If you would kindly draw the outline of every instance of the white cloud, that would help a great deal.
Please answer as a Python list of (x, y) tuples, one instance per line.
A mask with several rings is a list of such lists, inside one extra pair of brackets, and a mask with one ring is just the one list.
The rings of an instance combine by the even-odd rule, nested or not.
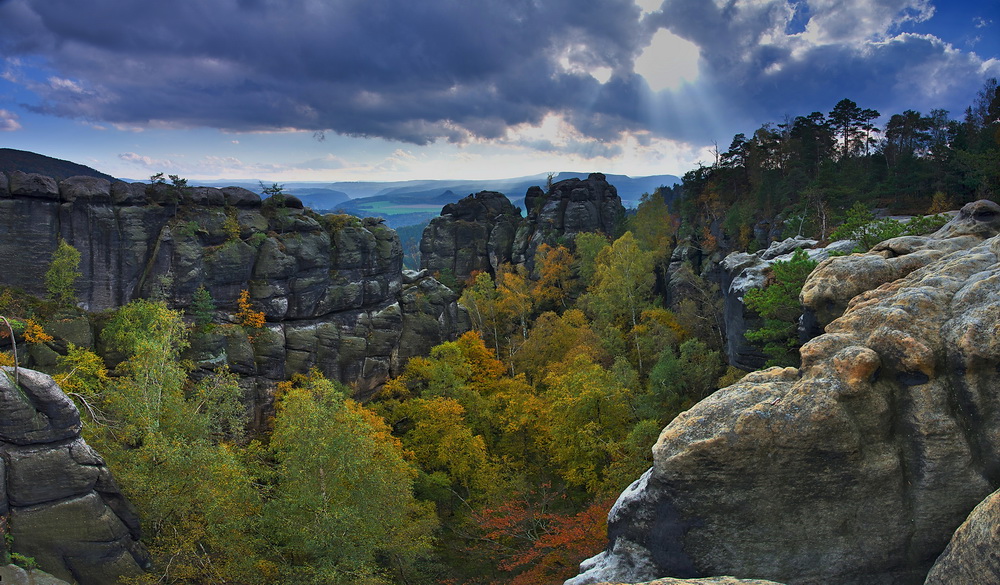
[(22, 128), (21, 124), (18, 121), (19, 117), (15, 114), (5, 109), (0, 109), (0, 131), (15, 131)]
[(173, 168), (177, 166), (174, 162), (168, 159), (156, 159), (152, 157), (138, 154), (133, 152), (126, 152), (118, 155), (118, 158), (126, 162), (150, 169), (160, 170)]
[(635, 0), (637, 6), (642, 10), (643, 14), (648, 14), (653, 12), (657, 10), (662, 6), (663, 0)]
[(855, 43), (885, 38), (895, 28), (907, 22), (925, 22), (933, 16), (935, 9), (929, 0), (809, 0), (809, 7), (811, 16), (803, 36), (814, 44), (847, 43)]
[(635, 61), (635, 72), (643, 77), (654, 91), (660, 91), (666, 89), (676, 89), (685, 83), (695, 82), (699, 75), (700, 50), (697, 45), (665, 29), (660, 29), (654, 34), (650, 44)]

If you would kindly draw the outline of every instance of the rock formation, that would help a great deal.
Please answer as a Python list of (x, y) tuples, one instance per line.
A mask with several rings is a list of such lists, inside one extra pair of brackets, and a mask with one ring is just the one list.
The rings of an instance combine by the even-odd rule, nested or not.
[(84, 308), (95, 311), (118, 307), (138, 297), (164, 298), (173, 307), (186, 309), (201, 285), (211, 293), (223, 321), (234, 312), (240, 290), (249, 290), (252, 303), (267, 315), (266, 331), (250, 340), (243, 332), (229, 329), (196, 341), (195, 358), (212, 364), (227, 363), (240, 374), (268, 382), (318, 366), (327, 376), (341, 381), (376, 380), (398, 372), (404, 360), (426, 345), (401, 346), (401, 340), (415, 340), (414, 327), (433, 340), (452, 339), (468, 328), (454, 298), (433, 282), (420, 286), (434, 290), (432, 303), (407, 302), (402, 273), (402, 249), (396, 233), (378, 220), (312, 213), (295, 197), (273, 198), (263, 203), (258, 195), (241, 188), (179, 188), (169, 185), (131, 184), (78, 176), (58, 183), (49, 177), (14, 172), (0, 182), (0, 283), (43, 296), (45, 291), (42, 276), (60, 237), (78, 249), (82, 255), (79, 297)]
[(541, 244), (571, 243), (576, 233), (597, 232), (613, 235), (617, 223), (624, 214), (624, 209), (615, 187), (607, 183), (605, 175), (593, 172), (586, 180), (572, 178), (554, 183), (548, 195), (539, 187), (531, 187), (525, 196), (526, 218), (521, 219), (520, 212), (503, 194), (486, 191), (466, 197), (457, 203), (446, 205), (438, 218), (433, 219), (423, 233), (420, 245), (421, 267), (433, 273), (448, 274), (463, 283), (474, 271), (486, 271), (493, 275), (500, 264), (509, 262), (533, 269), (535, 253)]
[(591, 173), (586, 180), (571, 178), (553, 184), (547, 194), (539, 187), (532, 187), (525, 195), (526, 220), (518, 227), (513, 246), (512, 260), (532, 270), (536, 251), (542, 243), (552, 244), (572, 242), (576, 234), (586, 232), (598, 232), (613, 236), (617, 224), (624, 215), (624, 208), (615, 188), (607, 182), (606, 176), (600, 173)]
[(935, 563), (926, 580), (924, 585), (993, 585), (1000, 582), (1000, 491), (996, 491), (976, 507), (967, 519), (954, 534), (948, 546)]
[[(584, 564), (585, 573), (567, 582), (572, 585), (614, 580), (637, 582), (665, 576), (684, 577), (731, 575), (769, 579), (790, 584), (918, 584), (923, 580), (957, 528), (973, 508), (1000, 485), (1000, 287), (1000, 245), (993, 203), (969, 204), (955, 220), (930, 237), (893, 239), (869, 254), (829, 259), (809, 278), (807, 289), (828, 292), (818, 306), (836, 305), (848, 276), (871, 258), (888, 275), (869, 282), (879, 287), (866, 291), (854, 288), (845, 312), (802, 348), (802, 368), (776, 368), (754, 373), (702, 401), (666, 426), (653, 450), (654, 466), (622, 494), (609, 515), (609, 549)], [(901, 258), (909, 249), (914, 267)]]
[(852, 299), (885, 283), (894, 281), (947, 255), (970, 248), (1000, 231), (1000, 205), (988, 200), (982, 200), (965, 205), (955, 218), (935, 233), (928, 236), (906, 236), (891, 239), (876, 245), (868, 254), (857, 254), (820, 265), (803, 288), (801, 300), (820, 328), (842, 314)]
[(4, 367), (0, 373), (0, 481), (0, 514), (5, 522), (4, 531), (8, 535), (12, 551), (34, 559), (42, 569), (61, 579), (85, 585), (111, 585), (121, 576), (138, 576), (149, 563), (148, 556), (139, 541), (140, 531), (138, 516), (119, 490), (101, 457), (80, 438), (81, 423), (76, 407), (49, 376), (22, 368), (16, 370)]
[(511, 261), (511, 249), (516, 229), (521, 219), (521, 212), (501, 192), (483, 191), (444, 206), (440, 216), (433, 219), (425, 229), (420, 242), (421, 268), (454, 278), (456, 282), (465, 282), (474, 272), (485, 271), (495, 275), (498, 266)]

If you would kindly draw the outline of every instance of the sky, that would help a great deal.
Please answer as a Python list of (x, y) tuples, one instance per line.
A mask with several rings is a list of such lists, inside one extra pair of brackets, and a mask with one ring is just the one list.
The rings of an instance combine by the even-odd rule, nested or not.
[(726, 149), (735, 134), (817, 111), (828, 113), (842, 97), (884, 114), (944, 108), (958, 119), (988, 78), (1000, 76), (1000, 0), (169, 0), (0, 0), (0, 145), (71, 160), (122, 178), (142, 179), (160, 171), (194, 180), (251, 179), (272, 182), (506, 178), (561, 171), (678, 175), (714, 160), (713, 148)]

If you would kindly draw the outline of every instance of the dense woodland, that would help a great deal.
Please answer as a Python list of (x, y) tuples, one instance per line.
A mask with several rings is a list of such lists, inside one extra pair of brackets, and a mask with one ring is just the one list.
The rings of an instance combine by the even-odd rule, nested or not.
[[(244, 297), (235, 324), (214, 323), (211, 297), (201, 296), (186, 316), (155, 300), (140, 300), (97, 318), (102, 332), (98, 352), (70, 346), (54, 375), (83, 413), (85, 438), (106, 458), (123, 490), (142, 513), (147, 543), (155, 557), (155, 570), (135, 583), (219, 584), (436, 583), (479, 585), (558, 583), (575, 573), (579, 562), (605, 546), (605, 516), (615, 496), (651, 464), (650, 448), (661, 430), (677, 413), (744, 374), (724, 363), (720, 294), (698, 265), (726, 251), (754, 249), (777, 237), (801, 235), (827, 241), (835, 229), (854, 238), (877, 221), (872, 211), (931, 214), (1000, 194), (1000, 96), (992, 79), (959, 121), (942, 111), (893, 114), (883, 129), (873, 125), (880, 114), (844, 99), (828, 114), (812, 113), (737, 136), (713, 164), (687, 172), (681, 185), (649, 194), (611, 240), (600, 234), (582, 234), (564, 245), (540, 246), (533, 272), (509, 266), (462, 284), (462, 298), (476, 329), (413, 360), (366, 404), (352, 400), (352, 389), (314, 374), (279, 383), (267, 430), (249, 436), (237, 378), (224, 370), (207, 375), (182, 359), (186, 346), (215, 327), (242, 327), (252, 336), (263, 324), (263, 316)], [(47, 342), (46, 323), (73, 314), (74, 249), (61, 245), (46, 276), (49, 299), (30, 299), (6, 289), (0, 295), (0, 313), (13, 318), (27, 344)], [(669, 269), (685, 279), (687, 295), (666, 302), (663, 281), (675, 249), (695, 250)], [(808, 272), (791, 265), (788, 279), (802, 279)], [(797, 294), (794, 283), (780, 297)]]

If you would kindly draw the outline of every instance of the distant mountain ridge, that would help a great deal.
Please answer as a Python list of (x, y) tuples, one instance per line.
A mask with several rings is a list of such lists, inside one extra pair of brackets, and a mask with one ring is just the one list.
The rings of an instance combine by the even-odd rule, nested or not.
[(52, 177), (58, 181), (74, 176), (87, 176), (101, 178), (112, 181), (116, 178), (84, 165), (39, 154), (33, 152), (7, 148), (0, 148), (0, 171), (9, 173), (15, 171), (20, 171), (28, 173), (36, 173)]

